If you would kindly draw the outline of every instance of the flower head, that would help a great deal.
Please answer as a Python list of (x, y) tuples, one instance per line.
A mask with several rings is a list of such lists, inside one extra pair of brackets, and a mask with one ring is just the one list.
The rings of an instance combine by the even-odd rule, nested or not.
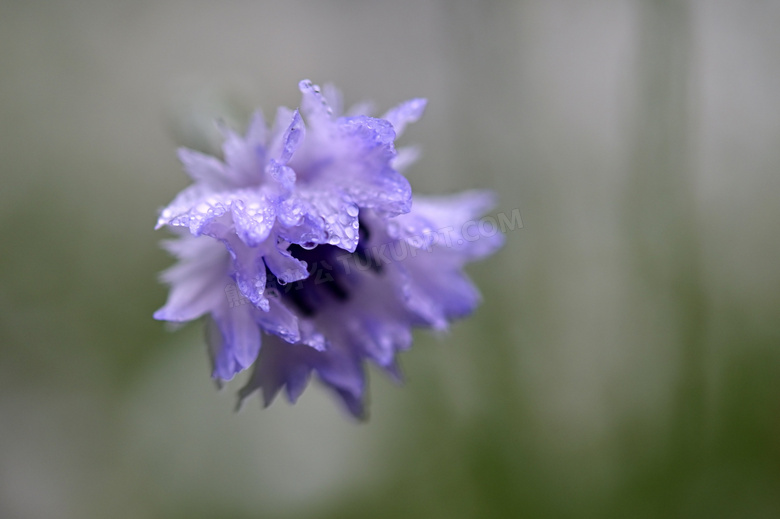
[(181, 148), (179, 158), (194, 183), (163, 209), (156, 227), (170, 226), (180, 237), (163, 244), (180, 261), (162, 275), (171, 288), (167, 303), (154, 314), (158, 320), (185, 321), (208, 316), (208, 340), (214, 378), (221, 382), (254, 365), (250, 380), (240, 392), (241, 399), (260, 389), (267, 405), (283, 387), (292, 402), (301, 395), (313, 371), (324, 384), (334, 390), (354, 415), (363, 415), (364, 362), (367, 358), (397, 377), (395, 353), (410, 347), (412, 325), (445, 329), (449, 320), (469, 314), (478, 303), (479, 294), (462, 272), (463, 264), (493, 252), (501, 243), (501, 234), (476, 240), (461, 233), (462, 224), (483, 214), (493, 204), (490, 193), (472, 192), (445, 198), (413, 198), (409, 184), (400, 171), (415, 158), (414, 148), (396, 150), (394, 142), (408, 124), (420, 118), (427, 101), (413, 98), (376, 119), (355, 111), (341, 116), (339, 93), (330, 87), (323, 92), (309, 81), (301, 81), (302, 102), (298, 111), (280, 107), (269, 130), (260, 111), (254, 115), (244, 136), (223, 127), (222, 159)]

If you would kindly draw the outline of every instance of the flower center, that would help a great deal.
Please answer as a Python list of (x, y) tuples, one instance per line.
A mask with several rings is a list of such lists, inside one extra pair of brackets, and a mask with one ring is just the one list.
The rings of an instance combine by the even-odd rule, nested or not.
[(351, 290), (360, 282), (356, 278), (358, 272), (369, 271), (377, 275), (382, 273), (384, 267), (372, 258), (367, 248), (369, 233), (362, 221), (359, 228), (360, 238), (355, 252), (351, 253), (332, 245), (323, 244), (310, 249), (293, 244), (288, 249), (292, 256), (307, 263), (309, 274), (307, 278), (291, 283), (284, 283), (266, 268), (266, 288), (275, 291), (281, 299), (296, 309), (305, 317), (314, 317), (325, 305), (343, 303), (349, 300)]

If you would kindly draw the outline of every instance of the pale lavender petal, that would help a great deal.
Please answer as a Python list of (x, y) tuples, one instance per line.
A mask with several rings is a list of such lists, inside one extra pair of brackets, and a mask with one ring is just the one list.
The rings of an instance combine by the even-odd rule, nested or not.
[(254, 315), (256, 321), (265, 332), (279, 337), (289, 343), (295, 343), (301, 341), (301, 335), (299, 329), (297, 316), (288, 309), (279, 299), (278, 295), (268, 294), (269, 310), (266, 312), (260, 311), (256, 311)]
[(348, 163), (338, 163), (338, 177), (328, 180), (341, 187), (360, 206), (381, 211), (390, 216), (408, 212), (411, 205), (411, 188), (407, 180), (390, 166), (390, 162), (394, 159), (396, 155), (393, 143), (395, 133), (392, 127), (386, 120), (362, 117), (339, 118), (339, 130), (350, 144), (351, 157)]
[(322, 90), (322, 94), (326, 102), (330, 107), (332, 116), (337, 117), (341, 116), (343, 112), (343, 96), (339, 89), (332, 84), (328, 83), (323, 86)]
[(336, 385), (333, 388), (335, 392), (345, 406), (346, 410), (355, 417), (362, 420), (366, 418), (365, 409), (362, 392), (360, 395), (347, 390), (342, 389)]
[(327, 234), (324, 227), (325, 223), (318, 215), (312, 214), (305, 214), (300, 220), (299, 224), (289, 227), (281, 227), (278, 232), (281, 239), (290, 243), (301, 244), (322, 244), (327, 243)]
[(282, 145), (281, 152), (278, 157), (278, 161), (283, 164), (289, 162), (293, 154), (305, 137), (305, 127), (298, 111), (296, 110), (288, 127), (282, 135), (281, 142)]
[(382, 118), (390, 122), (395, 130), (396, 137), (400, 137), (408, 124), (413, 123), (421, 118), (427, 105), (427, 100), (422, 98), (416, 98), (400, 104), (387, 112)]
[(323, 382), (335, 389), (341, 394), (349, 395), (356, 400), (361, 399), (365, 388), (365, 374), (362, 360), (357, 352), (351, 351), (337, 345), (333, 345), (324, 352), (319, 354), (316, 370), (318, 375)]
[(382, 367), (389, 367), (393, 365), (396, 352), (407, 349), (411, 344), (412, 337), (410, 328), (407, 322), (394, 319), (390, 316), (379, 314), (372, 317), (367, 316), (363, 319), (359, 345), (364, 354)]
[(233, 199), (230, 206), (236, 234), (248, 247), (255, 247), (267, 239), (275, 223), (276, 212), (274, 204), (267, 195), (251, 190), (241, 190), (233, 193)]
[(210, 343), (214, 367), (214, 377), (223, 380), (230, 380), (237, 373), (252, 365), (260, 350), (260, 332), (253, 318), (253, 308), (249, 305), (240, 305), (232, 307), (223, 305), (213, 310), (212, 315), (215, 326), (209, 335)]
[(321, 218), (322, 224), (326, 234), (324, 238), (328, 244), (336, 246), (351, 252), (355, 250), (359, 237), (359, 223), (358, 219), (359, 207), (348, 197), (334, 197), (332, 193), (302, 188), (298, 190), (299, 199), (303, 202), (304, 211), (311, 216)]
[(309, 275), (306, 262), (296, 259), (286, 250), (279, 249), (275, 244), (264, 249), (263, 258), (268, 269), (280, 280), (286, 283), (291, 283), (305, 278)]
[(263, 168), (265, 161), (265, 135), (266, 131), (262, 113), (258, 111), (253, 116), (245, 137), (240, 136), (227, 126), (221, 127), (224, 138), (222, 148), (227, 166), (227, 172), (235, 186), (244, 186), (262, 182)]
[(157, 228), (165, 225), (188, 228), (194, 236), (205, 234), (216, 235), (207, 229), (213, 222), (229, 212), (232, 201), (232, 197), (226, 192), (213, 192), (203, 184), (194, 184), (180, 193), (162, 212), (157, 224)]
[(288, 167), (274, 159), (271, 159), (266, 167), (266, 175), (269, 180), (273, 180), (277, 185), (273, 192), (275, 196), (282, 200), (288, 197), (292, 192), (297, 178), (295, 172), (292, 168)]
[(276, 116), (271, 133), (268, 139), (267, 156), (268, 160), (273, 159), (282, 164), (286, 164), (299, 144), (305, 139), (305, 127), (301, 118), (298, 110), (291, 110), (285, 107), (278, 107)]
[(267, 126), (262, 111), (258, 109), (253, 114), (247, 129), (245, 137), (246, 141), (254, 146), (264, 144), (266, 141), (268, 133)]
[(307, 120), (317, 121), (324, 120), (328, 120), (332, 118), (333, 112), (318, 86), (313, 84), (310, 80), (302, 80), (299, 84), (299, 89), (302, 93), (301, 110), (307, 118)]
[[(218, 242), (205, 239), (201, 240), (189, 237), (180, 240), (166, 243), (166, 247), (182, 261), (162, 273), (161, 279), (172, 287), (166, 304), (154, 313), (154, 319), (178, 322), (188, 321), (202, 316), (221, 302), (223, 286), (230, 281), (223, 270), (229, 258)], [(216, 268), (221, 264), (223, 269)]]
[(404, 272), (404, 277), (399, 282), (399, 286), (405, 305), (420, 323), (437, 330), (444, 330), (448, 328), (447, 316), (443, 306), (440, 302), (435, 299), (435, 294), (431, 294), (427, 289), (428, 285), (424, 287), (416, 284), (414, 279), (409, 276), (407, 272)]
[(299, 397), (307, 383), (313, 366), (316, 362), (317, 351), (300, 344), (289, 344), (274, 336), (268, 336), (265, 341), (251, 377), (247, 384), (239, 392), (239, 397), (242, 401), (260, 388), (263, 397), (264, 405), (268, 406), (281, 388), (288, 386), (288, 398), (293, 402)]
[[(171, 289), (165, 305), (154, 313), (154, 319), (176, 322), (183, 322), (195, 319), (209, 312), (219, 301), (223, 297), (221, 281), (230, 282), (229, 278), (209, 272), (203, 272), (200, 277), (195, 272), (192, 277), (176, 282), (171, 282), (167, 279), (171, 285)], [(177, 280), (184, 271), (179, 270), (172, 278)], [(174, 269), (169, 269), (165, 274), (173, 274)]]
[(213, 189), (220, 189), (225, 187), (225, 181), (226, 177), (224, 165), (219, 159), (187, 148), (179, 148), (177, 152), (179, 159), (182, 164), (185, 171), (195, 183), (202, 183)]
[(496, 205), (496, 196), (494, 192), (483, 190), (474, 190), (452, 195), (433, 197), (415, 197), (414, 211), (432, 222), (438, 228), (462, 226), (464, 223), (478, 218)]
[(257, 249), (249, 248), (242, 242), (234, 238), (223, 240), (233, 260), (231, 274), (240, 292), (255, 306), (265, 311), (268, 311), (268, 301), (264, 295), (266, 283), (266, 276), (265, 265), (262, 258)]
[(403, 173), (420, 158), (421, 154), (420, 148), (416, 146), (408, 146), (397, 149), (397, 154), (395, 158), (391, 160), (390, 165), (398, 172)]

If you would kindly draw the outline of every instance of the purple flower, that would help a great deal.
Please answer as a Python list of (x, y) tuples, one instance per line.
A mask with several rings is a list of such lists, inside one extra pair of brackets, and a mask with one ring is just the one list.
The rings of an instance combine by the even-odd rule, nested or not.
[(292, 403), (301, 395), (312, 373), (338, 394), (353, 415), (363, 415), (364, 361), (368, 358), (394, 376), (399, 376), (394, 354), (410, 347), (412, 325), (445, 329), (451, 319), (467, 315), (477, 306), (480, 295), (462, 271), (463, 264), (490, 254), (502, 244), (502, 234), (481, 237), (464, 232), (466, 222), (472, 222), (492, 206), (493, 196), (483, 191), (442, 198), (413, 197), (409, 184), (399, 171), (416, 159), (415, 148), (395, 149), (394, 142), (408, 124), (420, 118), (427, 102), (422, 99), (409, 100), (376, 119), (354, 110), (342, 116), (339, 92), (327, 87), (324, 93), (308, 80), (298, 84), (303, 95), (300, 110), (279, 109), (270, 130), (259, 112), (254, 115), (243, 138), (225, 127), (222, 159), (181, 148), (178, 156), (194, 184), (182, 191), (162, 212), (156, 227), (170, 226), (180, 237), (163, 244), (180, 261), (161, 276), (172, 287), (166, 304), (154, 314), (156, 319), (181, 322), (208, 315), (208, 340), (214, 378), (221, 382), (254, 365), (250, 380), (240, 392), (241, 399), (260, 389), (267, 405), (283, 387)]

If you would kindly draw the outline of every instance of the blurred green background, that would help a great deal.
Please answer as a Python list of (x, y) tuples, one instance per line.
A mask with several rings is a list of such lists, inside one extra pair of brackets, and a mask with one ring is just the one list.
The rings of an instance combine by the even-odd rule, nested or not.
[[(1, 0), (0, 13), (0, 518), (198, 518), (741, 517), (780, 518), (780, 30), (780, 3), (765, 0), (705, 1), (536, 0), (492, 2), (457, 0), (226, 2)], [(188, 183), (175, 158), (175, 145), (209, 143), (208, 122), (219, 115), (240, 124), (254, 107), (296, 106), (300, 78), (340, 85), (349, 103), (371, 98), (383, 110), (411, 96), (429, 97), (429, 112), (403, 138), (423, 146), (424, 156), (408, 175), (418, 193), (440, 193), (487, 186), (500, 194), (499, 212), (520, 209), (524, 226), (508, 233), (504, 250), (469, 270), (485, 296), (478, 313), (442, 336), (418, 331), (412, 351), (401, 356), (407, 383), (399, 388), (371, 369), (371, 420), (357, 425), (314, 383), (294, 408), (280, 399), (264, 411), (256, 399), (234, 414), (236, 382), (217, 392), (210, 378), (200, 322), (172, 333), (150, 317), (167, 296), (155, 276), (173, 261), (156, 245), (166, 232), (152, 230), (159, 209)]]

